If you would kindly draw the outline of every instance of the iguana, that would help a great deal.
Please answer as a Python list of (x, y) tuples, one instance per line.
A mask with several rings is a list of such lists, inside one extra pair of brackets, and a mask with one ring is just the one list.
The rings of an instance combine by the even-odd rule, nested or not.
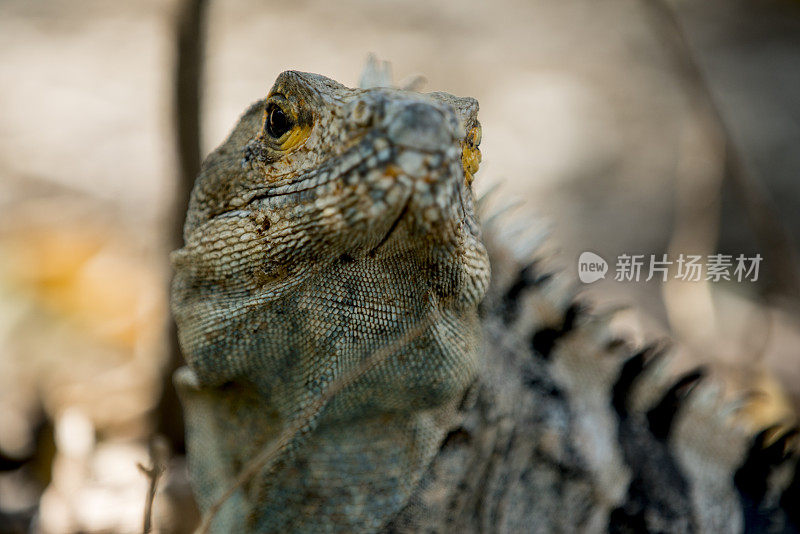
[(480, 162), (481, 128), (475, 99), (392, 88), (375, 68), (355, 90), (320, 75), (290, 71), (280, 74), (267, 97), (248, 108), (226, 141), (207, 158), (194, 187), (184, 229), (185, 246), (173, 253), (172, 308), (187, 363), (175, 377), (186, 415), (190, 472), (196, 496), (213, 532), (788, 532), (800, 528), (800, 475), (791, 446), (797, 431), (775, 426), (753, 436), (735, 424), (698, 369), (676, 377), (663, 370), (659, 346), (636, 350), (611, 332), (608, 318), (578, 302), (570, 281), (547, 270), (542, 257), (520, 257), (489, 221), (482, 228), (472, 184)]

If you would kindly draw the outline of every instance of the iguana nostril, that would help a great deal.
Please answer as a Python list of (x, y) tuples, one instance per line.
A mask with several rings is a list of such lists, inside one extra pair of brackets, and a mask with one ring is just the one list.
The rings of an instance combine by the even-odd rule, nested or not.
[(399, 145), (420, 150), (443, 149), (453, 142), (451, 129), (442, 111), (435, 106), (425, 103), (418, 102), (404, 106), (388, 118), (388, 135), (391, 141)]

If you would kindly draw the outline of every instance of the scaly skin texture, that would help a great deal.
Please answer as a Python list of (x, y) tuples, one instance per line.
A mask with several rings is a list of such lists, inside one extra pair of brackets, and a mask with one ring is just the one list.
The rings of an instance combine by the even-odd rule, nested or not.
[(737, 423), (729, 400), (703, 370), (663, 370), (657, 348), (635, 349), (612, 333), (607, 315), (593, 313), (577, 301), (570, 281), (551, 272), (546, 259), (507, 245), (498, 221), (478, 227), (471, 184), (480, 159), (476, 101), (440, 93), (423, 94), (390, 88), (350, 89), (317, 74), (281, 73), (268, 97), (252, 105), (223, 144), (206, 161), (194, 188), (185, 227), (185, 246), (174, 253), (175, 276), (172, 305), (188, 366), (175, 375), (186, 416), (190, 473), (197, 498), (215, 532), (729, 532), (796, 532), (800, 521), (800, 474), (791, 431), (782, 426), (755, 433)]
[[(351, 90), (325, 77), (289, 71), (279, 76), (267, 99), (248, 109), (226, 142), (208, 158), (194, 188), (184, 230), (185, 246), (174, 253), (173, 307), (182, 347), (198, 389), (184, 388), (191, 466), (201, 506), (207, 507), (228, 487), (243, 464), (298, 416), (332, 382), (406, 330), (434, 317), (425, 331), (340, 394), (309, 421), (276, 466), (263, 472), (226, 505), (218, 521), (227, 530), (283, 531), (287, 528), (314, 530), (334, 525), (343, 530), (378, 529), (407, 499), (449, 428), (449, 415), (477, 373), (480, 349), (477, 309), (489, 281), (489, 263), (475, 216), (469, 171), (462, 158), (476, 158), (477, 101), (438, 93), (425, 95), (393, 89)], [(277, 105), (292, 127), (276, 138), (267, 123)]]

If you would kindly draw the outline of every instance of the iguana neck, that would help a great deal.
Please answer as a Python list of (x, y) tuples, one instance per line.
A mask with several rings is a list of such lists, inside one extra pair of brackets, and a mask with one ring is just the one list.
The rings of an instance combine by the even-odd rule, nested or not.
[[(235, 378), (219, 385), (182, 380), (182, 398), (187, 416), (189, 458), (197, 487), (204, 487), (209, 500), (200, 503), (207, 510), (233, 483), (250, 461), (301, 418), (305, 418), (290, 443), (219, 511), (221, 525), (238, 524), (244, 532), (318, 531), (334, 524), (346, 531), (374, 531), (386, 523), (404, 506), (453, 423), (454, 407), (476, 375), (480, 350), (480, 326), (475, 308), (458, 306), (407, 273), (421, 269), (408, 255), (380, 262), (370, 258), (352, 258), (324, 267), (244, 323), (249, 324), (277, 315), (303, 344), (279, 345), (280, 350), (251, 357), (252, 362), (270, 362), (270, 374), (251, 369), (244, 378)], [(314, 399), (320, 398), (340, 375), (357, 371), (359, 364), (377, 356), (382, 360), (318, 409), (313, 409)], [(386, 373), (404, 364), (409, 370), (401, 376)], [(453, 334), (451, 324), (474, 326)], [(415, 329), (419, 330), (410, 341), (400, 339)], [(273, 346), (268, 338), (253, 346)], [(357, 301), (360, 309), (347, 308)]]
[[(345, 421), (336, 421), (323, 415), (302, 433), (267, 466), (224, 503), (215, 522), (227, 530), (241, 532), (317, 532), (333, 524), (342, 531), (375, 531), (390, 521), (405, 505), (438, 450), (444, 436), (456, 421), (454, 417), (457, 401), (433, 409), (388, 413)], [(207, 509), (222, 496), (245, 466), (278, 436), (285, 423), (266, 407), (253, 387), (231, 383), (221, 388), (201, 388), (187, 368), (183, 368), (176, 380), (183, 402), (187, 419), (190, 466), (197, 487), (206, 488), (200, 498), (201, 506)]]

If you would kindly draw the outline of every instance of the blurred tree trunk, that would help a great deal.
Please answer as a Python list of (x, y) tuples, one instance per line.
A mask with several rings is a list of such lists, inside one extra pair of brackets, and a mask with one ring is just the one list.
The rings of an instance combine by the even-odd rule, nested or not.
[[(791, 234), (763, 183), (749, 172), (704, 74), (696, 59), (682, 28), (674, 12), (665, 0), (642, 0), (641, 4), (644, 8), (656, 33), (671, 55), (676, 73), (684, 88), (694, 112), (706, 125), (706, 135), (715, 141), (711, 144), (722, 147), (724, 179), (730, 181), (737, 199), (742, 206), (744, 214), (766, 256), (772, 279), (766, 290), (773, 295), (785, 295), (800, 301), (800, 257), (793, 243)], [(708, 210), (706, 205), (698, 205), (695, 210)]]
[[(174, 70), (173, 123), (178, 171), (172, 208), (169, 215), (169, 249), (173, 250), (183, 245), (182, 228), (190, 193), (201, 164), (201, 86), (203, 71), (205, 23), (207, 7), (207, 0), (178, 0), (174, 25), (176, 42)], [(181, 454), (184, 450), (184, 426), (181, 408), (172, 380), (173, 373), (182, 363), (182, 356), (179, 349), (175, 324), (169, 319), (168, 361), (164, 369), (162, 395), (156, 410), (156, 432), (167, 438), (174, 452)]]

